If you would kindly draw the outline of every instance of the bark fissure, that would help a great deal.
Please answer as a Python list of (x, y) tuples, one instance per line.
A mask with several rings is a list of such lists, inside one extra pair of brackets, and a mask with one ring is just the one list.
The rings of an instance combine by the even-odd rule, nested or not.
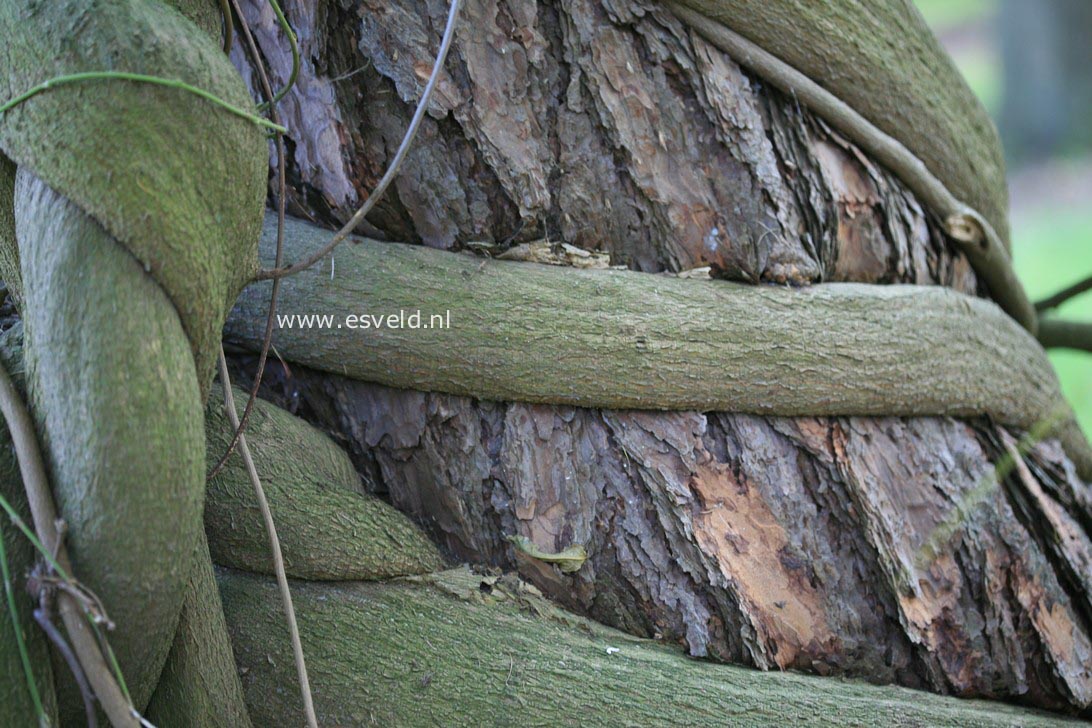
[[(959, 694), (1004, 696), (1052, 707), (1087, 704), (1088, 675), (1077, 665), (1089, 632), (1046, 535), (1029, 533), (997, 490), (977, 491), (998, 451), (980, 444), (975, 427), (948, 419), (776, 418), (690, 412), (656, 414), (494, 402), (393, 389), (310, 372), (294, 363), (268, 390), (341, 438), (370, 487), (414, 515), (454, 557), (515, 569), (568, 607), (636, 634), (683, 642), (691, 652), (758, 665), (841, 674)], [(370, 217), (372, 235), (458, 250), (484, 242), (491, 251), (545, 237), (611, 253), (611, 262), (646, 272), (714, 265), (716, 275), (744, 281), (801, 284), (838, 281), (940, 284), (971, 295), (982, 292), (972, 268), (903, 184), (791, 98), (756, 79), (652, 2), (471, 2), (439, 97), (402, 189)], [(340, 152), (350, 166), (382, 168), (386, 144), (404, 125), (419, 88), (412, 69), (429, 62), (443, 3), (402, 3), (382, 8), (366, 3), (358, 21), (326, 27), (327, 43), (348, 49), (318, 72), (332, 79), (367, 66), (338, 87), (340, 109), (352, 133)], [(1091, 498), (1055, 443), (1045, 442), (1028, 455), (1029, 467), (1045, 493), (1079, 525), (1068, 534), (1087, 541)], [(571, 576), (517, 553), (503, 537), (517, 533), (549, 552), (581, 542), (590, 552), (585, 568)], [(297, 209), (324, 224), (346, 219), (354, 202)], [(350, 172), (356, 190), (368, 188), (367, 174)]]
[[(373, 487), (420, 521), (453, 558), (511, 568), (571, 609), (636, 634), (682, 642), (691, 653), (763, 666), (852, 675), (964, 695), (1008, 696), (1055, 707), (1087, 701), (1089, 628), (1048, 555), (1049, 543), (1018, 523), (1002, 490), (987, 484), (994, 454), (982, 448), (974, 427), (953, 420), (881, 418), (766, 418), (727, 414), (615, 412), (553, 406), (490, 403), (446, 395), (407, 392), (296, 369), (266, 395), (291, 390), (302, 408), (345, 437)], [(585, 567), (572, 576), (518, 554), (502, 537), (523, 534), (547, 552), (582, 543), (589, 553)], [(1055, 445), (1044, 442), (1031, 451), (1032, 462), (1060, 456)], [(1089, 544), (1087, 531), (1072, 528), (1064, 534), (1085, 544), (1066, 551), (1079, 557)], [(1075, 496), (1087, 488), (1071, 474), (1056, 487)]]
[[(377, 206), (362, 233), (451, 249), (482, 241), (499, 247), (544, 238), (610, 252), (613, 262), (644, 271), (677, 270), (713, 265), (719, 275), (737, 280), (805, 283), (826, 280), (939, 283), (974, 292), (974, 274), (897, 181), (873, 165), (790, 98), (748, 76), (734, 62), (655, 3), (572, 0), (533, 3), (495, 0), (469, 4), (433, 107), (395, 192)], [(301, 92), (289, 94), (290, 113), (300, 116), (292, 165), (294, 214), (333, 224), (346, 219), (381, 171), (421, 91), (419, 71), (431, 62), (436, 28), (445, 11), (442, 3), (367, 3), (334, 7), (324, 28), (317, 12), (290, 12), (306, 56)], [(284, 47), (269, 39), (262, 50), (273, 58), (274, 80), (286, 71)], [(333, 96), (312, 90), (334, 87)]]

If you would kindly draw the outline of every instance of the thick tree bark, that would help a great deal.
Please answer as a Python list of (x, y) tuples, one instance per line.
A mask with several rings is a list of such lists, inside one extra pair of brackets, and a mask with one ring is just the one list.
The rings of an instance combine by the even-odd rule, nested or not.
[[(1017, 435), (989, 423), (935, 418), (778, 418), (702, 412), (660, 413), (501, 403), (388, 388), (273, 364), (266, 393), (342, 437), (369, 486), (420, 520), (451, 555), (515, 570), (566, 606), (634, 634), (683, 643), (691, 653), (764, 667), (850, 675), (958, 694), (1009, 698), (1052, 708), (1086, 709), (1092, 702), (1092, 604), (1089, 600), (1092, 498), (1054, 441), (1037, 444), (997, 485), (990, 475)], [(494, 252), (541, 239), (606, 252), (613, 263), (649, 273), (711, 267), (714, 275), (740, 281), (798, 285), (834, 281), (936, 284), (982, 294), (970, 268), (904, 186), (794, 102), (757, 81), (655, 4), (636, 0), (475, 0), (467, 5), (438, 95), (398, 182), (370, 216), (363, 231), (379, 239)], [(303, 73), (282, 108), (290, 129), (290, 211), (323, 224), (345, 221), (380, 175), (400, 138), (431, 64), (447, 5), (440, 0), (289, 3), (303, 54)], [(279, 84), (288, 76), (287, 49), (264, 2), (247, 2), (244, 11)], [(581, 543), (589, 553), (585, 566), (572, 575), (519, 553), (506, 538), (523, 535), (546, 552)]]
[[(453, 54), (423, 127), (393, 192), (381, 201), (362, 230), (378, 238), (456, 249), (483, 242), (505, 248), (517, 242), (546, 239), (609, 252), (613, 263), (644, 271), (683, 270), (712, 264), (727, 278), (800, 284), (821, 281), (940, 283), (973, 293), (975, 280), (901, 185), (789, 99), (765, 87), (654, 3), (581, 1), (536, 3), (474, 1), (465, 6)], [(323, 222), (345, 221), (383, 171), (404, 130), (432, 59), (446, 10), (445, 2), (364, 2), (320, 4), (289, 13), (305, 55), (301, 83), (283, 104), (290, 133), (290, 213)], [(260, 3), (246, 3), (264, 54), (283, 77), (291, 66), (271, 13)]]

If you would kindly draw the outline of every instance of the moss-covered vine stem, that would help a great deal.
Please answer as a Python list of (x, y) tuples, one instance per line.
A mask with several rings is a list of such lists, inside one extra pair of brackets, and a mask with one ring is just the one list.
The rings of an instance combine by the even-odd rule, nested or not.
[[(1092, 452), (1060, 393), (1054, 371), (1037, 341), (993, 303), (936, 287), (827, 284), (801, 290), (674, 278), (622, 271), (575, 270), (534, 264), (484, 260), (416, 246), (360, 242), (334, 252), (333, 278), (328, 268), (307, 270), (282, 282), (282, 313), (332, 315), (333, 327), (281, 327), (273, 338), (281, 356), (330, 372), (397, 387), (438, 391), (495, 400), (661, 410), (698, 409), (771, 415), (984, 416), (1024, 430), (1047, 419), (1060, 422), (1054, 432), (1085, 478), (1092, 477)], [(246, 289), (225, 328), (229, 338), (256, 350), (261, 341), (267, 283)], [(320, 244), (329, 234), (303, 221), (289, 220), (285, 236), (285, 254), (296, 257)], [(421, 312), (422, 325), (441, 315), (445, 327), (397, 328), (372, 326), (368, 317), (403, 313)], [(263, 234), (262, 258), (271, 260), (276, 229), (270, 216)]]
[[(636, 638), (572, 616), (531, 595), (511, 600), (499, 589), (491, 595), (480, 579), (462, 569), (415, 579), (372, 584), (302, 582), (294, 586), (300, 610), (301, 628), (312, 670), (325, 687), (316, 697), (321, 725), (473, 726), (485, 717), (530, 726), (743, 726), (899, 726), (974, 727), (1066, 725), (1064, 718), (1016, 707), (787, 672), (765, 673), (735, 666), (689, 660), (673, 647)], [(272, 579), (229, 570), (218, 577), (238, 661), (247, 672), (246, 687), (255, 722), (262, 725), (298, 724), (300, 715), (297, 693), (282, 688), (291, 678), (291, 663)], [(412, 664), (417, 679), (391, 679)]]
[[(148, 701), (170, 645), (189, 574), (189, 561), (177, 555), (191, 553), (196, 545), (201, 511), (201, 460), (193, 456), (202, 441), (200, 398), (189, 345), (170, 301), (133, 258), (95, 222), (28, 173), (20, 172), (16, 205), (23, 271), (28, 368), (34, 408), (49, 456), (51, 474), (62, 513), (69, 525), (75, 572), (101, 596), (118, 627), (111, 638), (139, 703)], [(72, 336), (71, 327), (78, 324), (92, 331), (113, 330), (117, 336)], [(142, 313), (118, 322), (114, 306)], [(52, 283), (69, 275), (77, 279), (60, 293)], [(103, 412), (117, 411), (116, 422), (103, 422)], [(152, 363), (152, 367), (131, 367), (132, 360)], [(83, 269), (90, 275), (72, 275)]]
[[(0, 125), (0, 150), (18, 166), (14, 195), (14, 224), (21, 275), (29, 393), (59, 511), (69, 527), (68, 539), (75, 575), (98, 594), (118, 628), (110, 638), (138, 710), (147, 706), (170, 650), (202, 541), (201, 520), (204, 489), (203, 399), (208, 392), (225, 310), (254, 269), (254, 249), (264, 194), (266, 147), (260, 127), (182, 90), (117, 78), (45, 90), (6, 112)], [(36, 4), (6, 3), (0, 6), (0, 32), (9, 45), (0, 77), (0, 96), (10, 99), (50, 78), (108, 69), (179, 80), (241, 109), (254, 109), (248, 92), (218, 45), (219, 20), (211, 3), (143, 0), (66, 0)], [(75, 700), (62, 698), (62, 720), (75, 706)]]
[[(56, 0), (34, 3), (0, 3), (0, 34), (8, 44), (0, 65), (0, 99), (23, 99), (0, 119), (0, 272), (22, 303), (26, 328), (27, 390), (59, 512), (67, 523), (73, 573), (99, 595), (118, 628), (111, 638), (135, 706), (178, 723), (243, 726), (248, 722), (202, 526), (206, 457), (205, 408), (226, 313), (256, 269), (268, 147), (257, 124), (184, 89), (197, 88), (249, 114), (254, 104), (218, 44), (221, 18), (213, 0)], [(280, 353), (317, 367), (387, 384), (497, 399), (659, 409), (715, 409), (766, 414), (985, 415), (1024, 429), (1065, 412), (1059, 436), (1086, 479), (1092, 474), (1092, 458), (1035, 340), (991, 303), (938, 289), (842, 285), (792, 292), (619, 272), (584, 272), (491, 262), (404, 246), (364, 244), (336, 251), (338, 276), (307, 270), (285, 281), (286, 312), (379, 315), (420, 308), (426, 317), (450, 310), (450, 330), (280, 331)], [(473, 655), (498, 655), (489, 627), (499, 619), (509, 639), (546, 664), (598, 649), (568, 627), (552, 635), (516, 614), (453, 602), (444, 592), (463, 592), (437, 576), (423, 585), (302, 585), (301, 639), (316, 652), (328, 720), (361, 723), (372, 703), (387, 699), (392, 718), (422, 719), (426, 700), (368, 693), (368, 668), (398, 658), (401, 634), (435, 636), (464, 697), (449, 717), (466, 723), (482, 705)], [(306, 508), (284, 493), (287, 486), (270, 488), (271, 510), (285, 509), (287, 574), (314, 579), (386, 577), (436, 568), (439, 558), (416, 528), (347, 487), (330, 494), (323, 483), (308, 490)], [(890, 105), (883, 84), (868, 78), (847, 103), (918, 157), (953, 194), (934, 212), (970, 216), (957, 199), (983, 212), (979, 224), (999, 257), (1007, 239), (997, 150), (963, 90), (928, 85), (910, 93), (941, 99), (922, 116), (909, 103), (892, 124), (879, 119)], [(933, 52), (899, 27), (910, 7), (900, 0), (876, 3), (887, 37), (875, 37), (857, 2), (827, 6), (843, 34), (811, 44), (785, 29), (822, 33), (806, 0), (695, 2), (696, 7), (801, 68), (793, 52), (855, 47), (865, 61), (835, 54), (805, 70), (820, 85), (870, 74), (895, 84)], [(745, 689), (725, 698), (703, 668), (656, 648), (633, 644), (638, 671), (602, 685), (603, 659), (578, 659), (576, 678), (546, 671), (538, 694), (575, 712), (599, 705), (603, 721), (648, 722), (648, 701), (617, 697), (683, 681), (694, 698), (688, 718), (720, 722)], [(261, 722), (285, 723), (295, 707), (272, 698), (290, 680), (277, 671), (291, 662), (251, 659), (288, 643), (269, 644), (271, 594), (262, 578), (227, 574), (220, 580), (243, 664), (251, 664)], [(220, 560), (262, 571), (261, 543), (209, 518)], [(254, 344), (269, 298), (257, 285), (244, 296), (229, 327), (232, 337)], [(811, 703), (782, 689), (757, 713), (798, 721)], [(297, 260), (326, 243), (326, 233), (293, 223), (286, 252)], [(398, 616), (377, 627), (372, 656), (361, 633), (369, 603)], [(382, 534), (398, 556), (359, 554), (361, 534)], [(953, 722), (967, 713), (930, 700), (920, 719)], [(857, 718), (874, 725), (883, 722), (885, 699), (878, 693)], [(49, 88), (43, 82), (107, 69), (115, 76)], [(62, 721), (80, 713), (70, 687), (59, 684)], [(229, 489), (209, 510), (235, 524)], [(306, 530), (335, 512), (346, 527)], [(179, 80), (185, 88), (139, 82), (148, 76)], [(986, 277), (1002, 301), (1011, 281)], [(313, 466), (323, 447), (297, 455)], [(1021, 304), (1007, 307), (1029, 329)], [(903, 63), (883, 63), (889, 45)]]

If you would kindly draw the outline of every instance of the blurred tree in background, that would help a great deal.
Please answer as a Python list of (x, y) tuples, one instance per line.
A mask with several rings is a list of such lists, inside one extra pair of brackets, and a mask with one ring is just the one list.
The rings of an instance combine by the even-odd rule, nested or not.
[[(1044, 297), (1092, 273), (1092, 46), (1087, 37), (1092, 28), (1092, 0), (915, 0), (920, 10), (998, 125), (1008, 158), (1014, 255), (1017, 271), (1033, 300)], [(1055, 350), (1049, 355), (1086, 432), (1092, 433), (1092, 357), (1080, 351)], [(1074, 320), (1092, 321), (1092, 296), (1086, 295), (1066, 303), (1058, 313)]]
[(1012, 160), (1039, 159), (1062, 153), (1080, 153), (1092, 146), (1092, 126), (1089, 122), (1092, 111), (1092, 46), (1087, 35), (1092, 28), (1092, 3), (1087, 0), (1003, 0), (999, 15), (1000, 37), (1004, 91), (999, 123), (1007, 153)]

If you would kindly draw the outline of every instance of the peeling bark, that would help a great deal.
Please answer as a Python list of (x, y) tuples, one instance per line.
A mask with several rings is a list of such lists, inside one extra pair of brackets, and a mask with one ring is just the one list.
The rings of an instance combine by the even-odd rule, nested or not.
[[(419, 520), (451, 556), (514, 570), (570, 609), (637, 635), (683, 643), (690, 653), (763, 667), (855, 676), (960, 695), (999, 697), (1051, 708), (1087, 711), (1092, 702), (1092, 611), (1088, 587), (1092, 497), (1054, 442), (1037, 444), (998, 486), (989, 476), (1013, 437), (993, 424), (938, 418), (779, 418), (700, 412), (657, 413), (501, 403), (395, 389), (273, 364), (264, 393), (342, 438), (370, 488)], [(938, 284), (973, 294), (980, 288), (972, 271), (901, 183), (789, 98), (757, 81), (658, 7), (644, 0), (469, 0), (433, 105), (395, 189), (374, 209), (361, 233), (457, 251), (484, 242), (492, 251), (543, 238), (610, 253), (612, 263), (649, 272), (711, 266), (722, 278), (801, 285), (826, 281)], [(345, 0), (287, 7), (305, 57), (301, 86), (286, 99), (290, 131), (290, 212), (330, 226), (348, 219), (393, 155), (431, 65), (447, 5), (441, 0)], [(570, 575), (518, 553), (504, 537), (521, 534), (546, 552), (581, 543), (590, 556), (582, 569)], [(286, 48), (262, 2), (244, 3), (278, 83), (287, 78)]]
[[(712, 264), (727, 279), (801, 284), (827, 280), (939, 283), (973, 294), (977, 286), (972, 271), (901, 184), (786, 96), (762, 84), (652, 1), (547, 0), (473, 0), (465, 4), (453, 50), (426, 119), (395, 186), (375, 208), (360, 231), (375, 237), (456, 249), (481, 240), (500, 247), (543, 238), (611, 253), (613, 263), (644, 271), (683, 270)], [(439, 0), (345, 1), (288, 6), (304, 60), (299, 83), (281, 110), (289, 125), (290, 213), (332, 225), (346, 221), (381, 175), (400, 140), (432, 64), (447, 5)], [(286, 81), (291, 62), (269, 7), (251, 0), (243, 5), (277, 84)], [(237, 49), (235, 60), (253, 86), (252, 74)]]
[[(635, 634), (684, 643), (691, 654), (771, 668), (842, 674), (962, 695), (1016, 698), (1047, 707), (1089, 706), (1092, 690), (1088, 574), (1088, 491), (1053, 443), (1037, 445), (1014, 475), (1024, 480), (1035, 469), (1034, 488), (1009, 479), (999, 488), (991, 473), (1009, 435), (999, 428), (943, 418), (769, 418), (713, 413), (657, 413), (482, 402), (466, 398), (393, 389), (296, 369), (273, 387), (294, 393), (298, 408), (346, 437), (368, 484), (418, 519), (454, 558), (513, 569), (568, 608)], [(581, 543), (590, 556), (583, 568), (573, 575), (521, 555), (504, 537), (523, 534), (547, 552)], [(1014, 503), (1013, 487), (1033, 498)]]

